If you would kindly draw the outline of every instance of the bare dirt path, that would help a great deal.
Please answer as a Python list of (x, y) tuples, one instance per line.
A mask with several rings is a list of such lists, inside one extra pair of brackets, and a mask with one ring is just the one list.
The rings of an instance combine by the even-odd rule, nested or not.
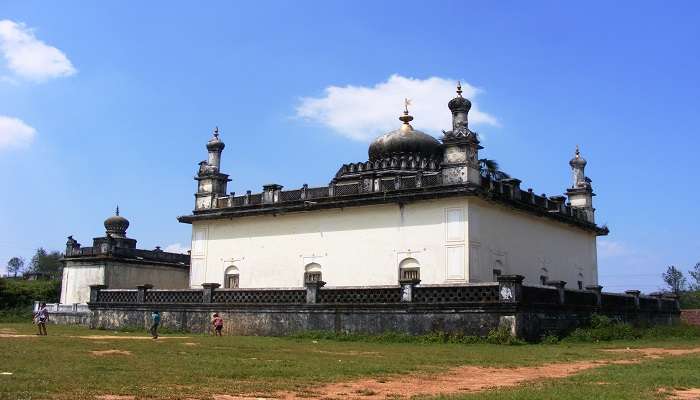
[(659, 393), (667, 394), (667, 400), (700, 400), (700, 388), (691, 388), (693, 389), (670, 390), (664, 390), (666, 389), (659, 390)]
[[(351, 399), (384, 400), (388, 398), (409, 398), (415, 395), (432, 395), (476, 392), (499, 388), (516, 386), (525, 382), (549, 378), (564, 378), (586, 370), (606, 365), (638, 363), (646, 359), (654, 359), (664, 357), (700, 353), (700, 348), (680, 349), (646, 348), (638, 349), (613, 349), (605, 351), (620, 353), (629, 353), (634, 358), (618, 360), (600, 360), (550, 364), (533, 367), (499, 368), (490, 368), (470, 366), (457, 367), (440, 374), (422, 376), (415, 374), (389, 377), (385, 379), (366, 379), (329, 384), (303, 393), (284, 392), (275, 393), (270, 399), (300, 400), (319, 399)], [(244, 400), (263, 399), (252, 395), (222, 395), (213, 395), (213, 400)], [(696, 394), (677, 391), (672, 396), (688, 396)], [(675, 397), (679, 399), (695, 399), (699, 397)]]

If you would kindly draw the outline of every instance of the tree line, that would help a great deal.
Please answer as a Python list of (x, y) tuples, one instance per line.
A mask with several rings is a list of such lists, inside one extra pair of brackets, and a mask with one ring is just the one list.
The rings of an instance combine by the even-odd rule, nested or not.
[(48, 251), (40, 246), (27, 264), (23, 257), (12, 257), (7, 263), (7, 270), (8, 276), (12, 276), (16, 277), (25, 273), (39, 273), (44, 274), (52, 279), (61, 279), (63, 267), (60, 260), (64, 254), (58, 251)]

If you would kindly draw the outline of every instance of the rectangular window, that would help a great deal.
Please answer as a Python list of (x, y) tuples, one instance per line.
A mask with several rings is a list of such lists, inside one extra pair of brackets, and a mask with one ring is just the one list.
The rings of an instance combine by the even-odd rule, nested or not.
[(464, 214), (463, 209), (459, 208), (454, 208), (450, 209), (446, 209), (445, 212), (446, 234), (446, 241), (464, 241), (464, 220), (463, 216)]
[(583, 290), (583, 282), (581, 281), (577, 281), (578, 287), (579, 290)]
[(464, 279), (465, 276), (464, 271), (464, 246), (451, 246), (446, 248), (447, 279)]
[(204, 255), (207, 236), (207, 230), (199, 228), (193, 231), (192, 244), (192, 255)]

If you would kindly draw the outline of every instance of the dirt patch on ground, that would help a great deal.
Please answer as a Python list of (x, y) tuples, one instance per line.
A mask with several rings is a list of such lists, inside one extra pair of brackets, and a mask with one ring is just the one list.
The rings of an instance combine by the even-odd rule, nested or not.
[[(367, 379), (329, 384), (300, 393), (284, 392), (275, 393), (269, 398), (290, 400), (339, 398), (350, 399), (383, 400), (387, 398), (408, 398), (418, 395), (430, 395), (468, 393), (515, 386), (528, 382), (550, 378), (564, 378), (586, 370), (606, 365), (639, 363), (646, 359), (700, 353), (700, 348), (679, 349), (645, 348), (643, 349), (612, 349), (606, 351), (617, 352), (627, 352), (636, 358), (616, 360), (598, 360), (567, 363), (557, 363), (534, 367), (492, 368), (465, 366), (454, 368), (440, 374), (425, 376), (416, 375), (394, 376), (381, 379)], [(213, 400), (244, 400), (263, 399), (254, 395), (222, 395), (213, 395)], [(700, 399), (700, 397), (674, 397), (678, 399)], [(677, 391), (671, 395), (676, 395), (682, 393)]]
[(649, 348), (628, 348), (624, 349), (606, 349), (602, 351), (614, 353), (627, 353), (638, 354), (646, 358), (650, 358), (654, 359), (661, 358), (667, 356), (677, 356), (691, 354), (700, 353), (700, 348), (682, 349)]
[(4, 333), (0, 333), (0, 338), (20, 338), (33, 337), (37, 337), (40, 335), (30, 335), (16, 334)]
[(667, 394), (667, 400), (700, 400), (700, 388), (695, 388), (691, 389), (670, 390), (664, 389), (659, 390), (659, 393)]
[(77, 338), (93, 340), (154, 340), (177, 339), (185, 339), (190, 337), (179, 336), (173, 337), (165, 337), (159, 336), (158, 339), (153, 339), (149, 336), (119, 336), (97, 335), (91, 335), (87, 336), (72, 336), (70, 337)]
[(317, 350), (313, 350), (313, 352), (317, 353), (347, 356), (370, 355), (376, 356), (380, 356), (382, 355), (378, 352), (358, 351), (335, 351)]
[(198, 343), (190, 342), (187, 342), (183, 343), (183, 345), (190, 346), (196, 346), (200, 345)]
[(124, 355), (131, 356), (132, 354), (130, 351), (113, 349), (114, 350), (110, 350), (90, 351), (91, 355), (101, 356), (120, 355)]

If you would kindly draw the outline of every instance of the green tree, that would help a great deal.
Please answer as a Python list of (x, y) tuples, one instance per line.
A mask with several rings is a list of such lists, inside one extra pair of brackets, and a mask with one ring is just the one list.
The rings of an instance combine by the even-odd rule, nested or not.
[(7, 269), (8, 275), (12, 274), (15, 277), (21, 272), (24, 267), (25, 262), (23, 258), (19, 257), (12, 257), (7, 263)]
[(681, 271), (672, 265), (668, 267), (666, 271), (662, 274), (662, 278), (669, 288), (671, 292), (678, 295), (685, 290), (687, 285), (687, 281), (685, 277)]
[(47, 252), (44, 248), (40, 247), (36, 251), (30, 262), (30, 271), (36, 273), (42, 273), (50, 275), (53, 279), (59, 278), (62, 274), (63, 267), (61, 261), (62, 255), (60, 252), (56, 251)]
[(688, 272), (691, 277), (693, 281), (690, 285), (692, 290), (696, 291), (700, 291), (700, 262), (699, 262), (695, 264), (695, 266)]
[(507, 179), (511, 177), (506, 173), (500, 170), (500, 167), (497, 161), (492, 159), (482, 158), (484, 159), (479, 159), (479, 164), (482, 176), (487, 176), (494, 180)]

